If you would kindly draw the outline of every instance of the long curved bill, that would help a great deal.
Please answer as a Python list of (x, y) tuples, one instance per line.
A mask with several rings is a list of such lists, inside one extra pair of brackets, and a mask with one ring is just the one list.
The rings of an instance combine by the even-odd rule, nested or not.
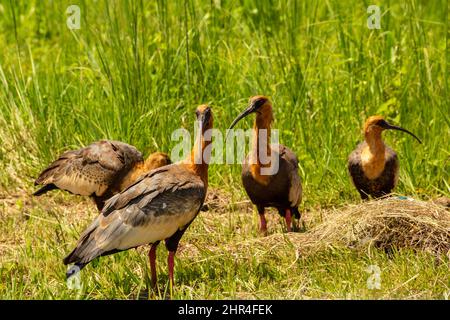
[(230, 131), (240, 120), (244, 118), (250, 114), (254, 111), (254, 109), (253, 105), (251, 105), (242, 112), (235, 118), (230, 126), (227, 130), (227, 140), (230, 132)]
[(420, 143), (422, 143), (420, 139), (415, 135), (411, 132), (401, 127), (388, 124), (389, 125), (385, 126), (385, 129), (389, 129), (401, 131), (407, 133), (412, 136)]
[(232, 123), (228, 129), (229, 130), (230, 130), (242, 119), (253, 112), (253, 106), (250, 106), (247, 108), (240, 114), (234, 119)]

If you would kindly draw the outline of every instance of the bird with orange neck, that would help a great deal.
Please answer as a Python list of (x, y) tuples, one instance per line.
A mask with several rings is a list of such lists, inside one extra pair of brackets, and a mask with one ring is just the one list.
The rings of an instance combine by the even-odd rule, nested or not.
[(105, 201), (124, 189), (141, 175), (153, 169), (170, 164), (171, 160), (167, 154), (160, 152), (152, 153), (145, 161), (141, 153), (134, 146), (118, 141), (106, 140), (102, 140), (93, 143), (84, 148), (76, 150), (66, 151), (61, 155), (45, 169), (41, 173), (35, 181), (35, 185), (41, 185), (43, 186), (32, 195), (36, 196), (40, 196), (52, 190), (59, 189), (64, 190), (77, 195), (90, 196), (94, 201), (99, 211), (102, 210)]
[(206, 105), (202, 105), (197, 108), (196, 118), (201, 129), (193, 150), (186, 160), (155, 169), (145, 174), (124, 190), (107, 201), (101, 213), (81, 236), (75, 248), (64, 260), (65, 264), (75, 263), (67, 273), (67, 277), (71, 277), (91, 261), (96, 258), (148, 244), (152, 245), (149, 254), (152, 285), (156, 287), (156, 248), (160, 241), (165, 241), (165, 245), (169, 252), (168, 263), (170, 288), (173, 284), (174, 274), (174, 257), (180, 240), (184, 233), (200, 211), (206, 196), (208, 181), (208, 165), (211, 151), (208, 145), (212, 142), (205, 137), (205, 132), (212, 128), (213, 120), (211, 108)]
[(348, 169), (353, 182), (363, 200), (367, 200), (369, 196), (376, 198), (389, 194), (395, 187), (398, 181), (399, 163), (396, 152), (389, 147), (385, 145), (382, 139), (382, 132), (389, 129), (403, 131), (413, 136), (420, 143), (422, 142), (411, 132), (403, 128), (396, 126), (390, 124), (380, 116), (371, 116), (366, 121), (364, 127), (364, 134), (365, 140), (359, 144), (355, 150), (350, 155), (348, 159)]
[[(301, 181), (298, 171), (298, 160), (296, 156), (290, 149), (283, 145), (274, 145), (270, 143), (271, 135), (271, 124), (273, 120), (273, 116), (272, 105), (268, 97), (259, 95), (250, 98), (249, 105), (233, 122), (228, 130), (230, 130), (243, 118), (255, 112), (256, 116), (254, 124), (252, 146), (250, 152), (244, 161), (242, 168), (242, 181), (247, 194), (254, 205), (256, 205), (260, 219), (260, 230), (263, 234), (267, 234), (267, 224), (265, 216), (265, 208), (270, 207), (276, 208), (281, 216), (285, 218), (288, 233), (292, 228), (292, 217), (300, 219), (300, 213), (298, 209), (302, 199), (302, 188)], [(270, 172), (269, 168), (273, 165), (272, 161), (278, 161), (278, 170), (274, 172)], [(260, 158), (264, 154), (271, 160), (269, 161)]]

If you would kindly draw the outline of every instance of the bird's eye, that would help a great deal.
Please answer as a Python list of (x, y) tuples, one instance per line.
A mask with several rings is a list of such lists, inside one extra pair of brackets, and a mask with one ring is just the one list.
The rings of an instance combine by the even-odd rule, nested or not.
[(266, 101), (265, 99), (259, 99), (255, 101), (254, 104), (254, 108), (257, 109), (263, 106)]

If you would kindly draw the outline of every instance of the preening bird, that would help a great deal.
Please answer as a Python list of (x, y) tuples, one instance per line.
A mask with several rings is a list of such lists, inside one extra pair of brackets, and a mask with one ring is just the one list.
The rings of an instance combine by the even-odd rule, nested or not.
[(350, 155), (348, 159), (348, 169), (354, 184), (363, 200), (368, 199), (369, 195), (375, 198), (391, 193), (391, 192), (398, 182), (399, 163), (396, 152), (389, 147), (385, 145), (382, 139), (382, 131), (389, 129), (403, 131), (413, 136), (420, 144), (421, 142), (414, 134), (407, 130), (397, 126), (391, 125), (380, 116), (370, 116), (367, 120), (364, 126), (364, 134), (365, 138)]
[(75, 263), (67, 273), (68, 278), (74, 274), (95, 258), (144, 245), (151, 244), (149, 255), (151, 271), (152, 285), (156, 286), (156, 249), (159, 242), (163, 240), (169, 252), (168, 259), (169, 278), (172, 285), (173, 283), (174, 256), (181, 238), (188, 227), (196, 217), (205, 199), (208, 183), (208, 165), (211, 149), (206, 147), (211, 143), (204, 135), (206, 131), (212, 128), (213, 120), (211, 108), (205, 104), (197, 108), (196, 114), (201, 134), (196, 140), (192, 153), (186, 160), (152, 170), (141, 177), (131, 185), (107, 201), (101, 213), (80, 237), (76, 247), (64, 260), (65, 264)]
[[(253, 129), (253, 142), (251, 150), (245, 159), (242, 168), (242, 181), (247, 194), (254, 205), (256, 205), (260, 219), (260, 231), (265, 234), (267, 231), (267, 223), (265, 217), (265, 208), (270, 207), (276, 208), (281, 216), (285, 218), (288, 232), (291, 231), (292, 217), (300, 219), (300, 213), (298, 209), (302, 199), (302, 189), (301, 180), (298, 173), (298, 160), (296, 156), (290, 149), (283, 145), (270, 145), (271, 133), (271, 124), (273, 120), (272, 106), (270, 100), (264, 96), (255, 96), (250, 98), (249, 105), (232, 123), (229, 130), (233, 128), (238, 121), (250, 114), (256, 113), (256, 117)], [(272, 161), (278, 161), (278, 171), (270, 173), (263, 172), (264, 169), (268, 169), (273, 165)], [(272, 160), (267, 161), (260, 158), (263, 153)], [(266, 131), (261, 135), (262, 130)]]
[(92, 197), (97, 206), (98, 210), (102, 210), (105, 201), (124, 189), (133, 182), (141, 175), (151, 170), (172, 163), (167, 154), (159, 152), (153, 153), (144, 161), (141, 153), (133, 146), (119, 141), (102, 140), (93, 143), (86, 147), (81, 149), (64, 152), (58, 159), (50, 164), (39, 176), (34, 184), (43, 186), (32, 195), (39, 196), (51, 190), (58, 189), (65, 190), (77, 195), (88, 196)]

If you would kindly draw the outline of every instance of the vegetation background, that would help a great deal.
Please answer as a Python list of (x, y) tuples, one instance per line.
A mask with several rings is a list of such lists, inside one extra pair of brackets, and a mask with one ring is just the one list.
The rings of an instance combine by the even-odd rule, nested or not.
[[(360, 201), (346, 171), (346, 157), (362, 138), (361, 127), (368, 115), (380, 114), (393, 123), (408, 128), (423, 140), (421, 145), (404, 133), (389, 132), (384, 134), (386, 142), (397, 150), (401, 161), (400, 180), (396, 192), (425, 200), (450, 193), (450, 140), (448, 82), (449, 58), (449, 3), (445, 0), (375, 1), (381, 8), (381, 29), (369, 29), (367, 7), (374, 3), (354, 0), (296, 1), (218, 0), (154, 1), (18, 1), (0, 0), (0, 253), (0, 298), (136, 298), (149, 282), (145, 251), (123, 253), (99, 260), (97, 267), (85, 268), (82, 292), (67, 289), (61, 260), (74, 244), (79, 234), (97, 213), (89, 202), (59, 193), (47, 198), (31, 199), (32, 183), (41, 169), (63, 151), (83, 146), (100, 139), (117, 139), (134, 145), (146, 154), (158, 150), (169, 152), (176, 142), (171, 141), (172, 130), (183, 127), (192, 132), (196, 104), (212, 103), (216, 128), (224, 130), (245, 106), (249, 96), (262, 93), (272, 98), (275, 115), (274, 128), (280, 129), (280, 142), (291, 147), (299, 157), (304, 194), (303, 211), (313, 215), (316, 209)], [(355, 253), (342, 248), (304, 259), (292, 259), (295, 251), (289, 244), (276, 251), (237, 253), (230, 249), (233, 244), (257, 237), (255, 214), (231, 208), (222, 214), (210, 212), (198, 218), (182, 241), (196, 248), (197, 255), (188, 251), (176, 262), (177, 298), (442, 298), (449, 289), (448, 264), (435, 264), (432, 257), (403, 250), (390, 257), (379, 251)], [(211, 165), (209, 185), (231, 194), (230, 204), (246, 200), (240, 181), (240, 165)], [(378, 264), (385, 273), (382, 290), (368, 290), (365, 285), (368, 274), (364, 270), (368, 264)], [(81, 10), (80, 30), (70, 30), (66, 25), (68, 5), (77, 4)], [(159, 250), (158, 257), (161, 287), (167, 283), (164, 250)], [(207, 250), (210, 245), (223, 247), (223, 255), (214, 256)], [(282, 232), (281, 221), (273, 214), (273, 233)], [(251, 126), (251, 120), (246, 120), (242, 128)]]

